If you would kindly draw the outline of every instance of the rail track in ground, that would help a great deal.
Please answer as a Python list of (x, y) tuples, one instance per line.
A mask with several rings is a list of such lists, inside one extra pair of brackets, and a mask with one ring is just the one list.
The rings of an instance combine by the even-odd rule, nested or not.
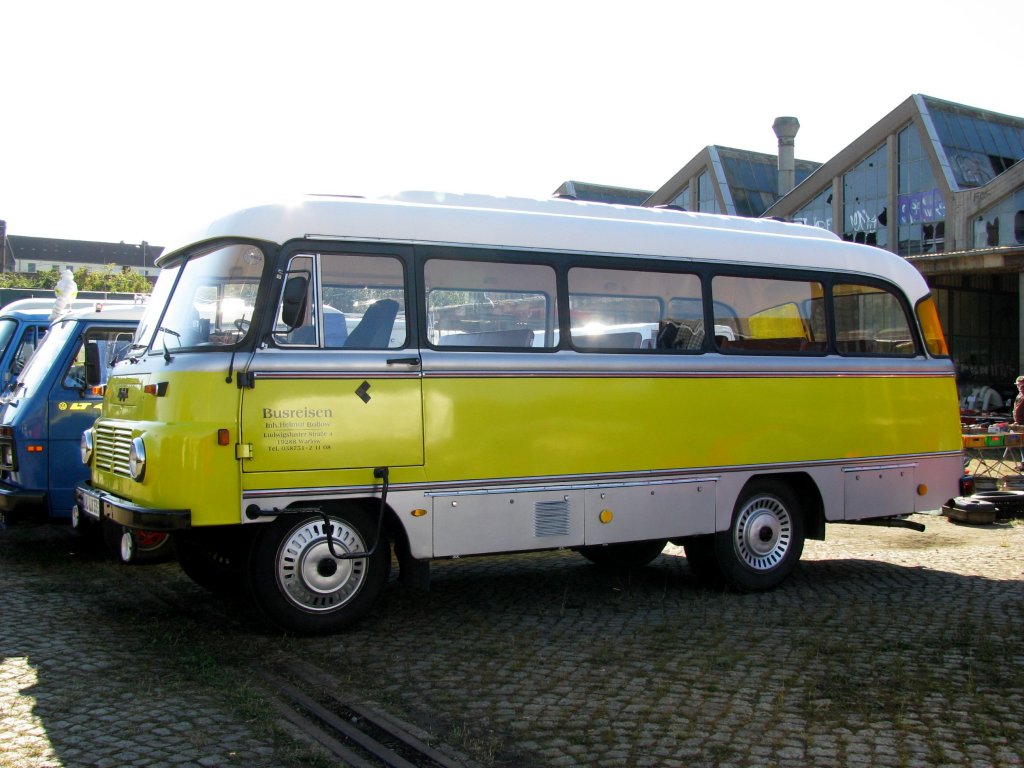
[(288, 723), (293, 736), (316, 745), (344, 765), (356, 768), (472, 768), (475, 763), (449, 749), (442, 750), (427, 743), (430, 736), (414, 726), (403, 722), (367, 703), (344, 697), (338, 693), (332, 680), (320, 670), (308, 663), (292, 660), (280, 660), (257, 672), (257, 678), (267, 697), (268, 703), (282, 720)]

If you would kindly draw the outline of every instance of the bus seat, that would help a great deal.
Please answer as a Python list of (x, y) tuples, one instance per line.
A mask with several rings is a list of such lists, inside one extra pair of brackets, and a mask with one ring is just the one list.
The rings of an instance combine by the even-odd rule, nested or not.
[(681, 326), (677, 323), (669, 321), (663, 323), (658, 332), (655, 346), (659, 349), (666, 349), (673, 348)]
[(348, 336), (344, 344), (345, 348), (387, 349), (399, 307), (398, 302), (390, 299), (384, 299), (376, 302), (367, 309), (360, 322)]
[(532, 329), (526, 328), (519, 328), (501, 331), (460, 333), (447, 335), (441, 338), (438, 343), (439, 346), (470, 346), (516, 348), (527, 348), (532, 347), (534, 333)]
[(297, 327), (286, 336), (288, 344), (305, 345), (315, 345), (317, 341), (316, 332), (316, 326), (308, 324)]
[(325, 346), (329, 348), (343, 347), (348, 337), (348, 333), (346, 321), (344, 314), (339, 312), (333, 312), (329, 313), (324, 311), (324, 320)]
[(641, 333), (634, 331), (603, 334), (586, 335), (573, 337), (573, 343), (578, 347), (590, 349), (640, 349), (642, 338)]

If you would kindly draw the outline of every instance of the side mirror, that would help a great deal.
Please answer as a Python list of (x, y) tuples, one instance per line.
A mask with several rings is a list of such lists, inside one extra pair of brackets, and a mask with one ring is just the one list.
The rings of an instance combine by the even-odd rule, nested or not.
[(85, 374), (87, 386), (99, 386), (102, 382), (102, 361), (99, 346), (96, 341), (87, 341), (85, 345)]
[(281, 316), (282, 321), (289, 329), (293, 329), (301, 325), (306, 311), (309, 279), (304, 276), (293, 276), (288, 278), (285, 284), (282, 297)]

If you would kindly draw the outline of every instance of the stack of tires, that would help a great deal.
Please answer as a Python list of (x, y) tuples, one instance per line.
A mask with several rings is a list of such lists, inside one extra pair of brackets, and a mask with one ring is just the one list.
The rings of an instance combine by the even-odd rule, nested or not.
[(950, 520), (972, 524), (990, 524), (1000, 519), (1024, 518), (1024, 490), (982, 490), (970, 496), (950, 499), (943, 507), (943, 512)]

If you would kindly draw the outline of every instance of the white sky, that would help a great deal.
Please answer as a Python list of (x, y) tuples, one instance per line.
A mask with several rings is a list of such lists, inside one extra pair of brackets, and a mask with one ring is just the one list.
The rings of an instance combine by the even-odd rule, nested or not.
[(11, 234), (163, 245), (168, 234), (248, 203), (306, 193), (380, 194), (409, 188), (547, 197), (566, 179), (655, 190), (709, 143), (774, 153), (778, 146), (771, 125), (779, 114), (799, 117), (796, 157), (825, 162), (914, 92), (1005, 113), (1024, 116), (1017, 31), (1021, 15), (1019, 0), (820, 2), (595, 0), (475, 2), (132, 0), (126, 2), (7, 0), (0, 15), (0, 212)]

